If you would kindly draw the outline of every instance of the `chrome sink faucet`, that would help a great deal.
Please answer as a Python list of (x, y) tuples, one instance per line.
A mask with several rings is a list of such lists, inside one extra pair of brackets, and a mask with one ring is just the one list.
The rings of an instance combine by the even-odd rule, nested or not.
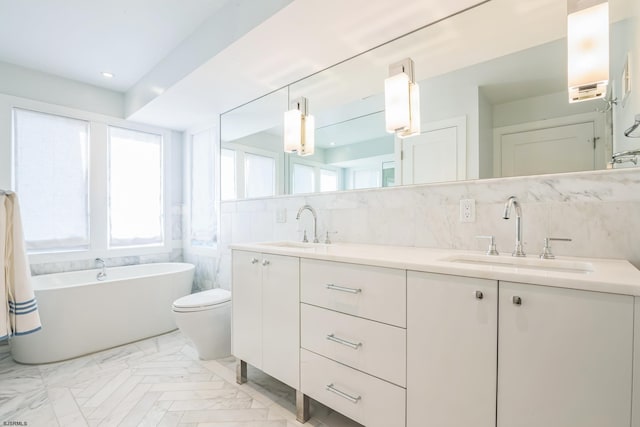
[(522, 212), (520, 204), (515, 196), (510, 196), (505, 204), (505, 208), (503, 218), (508, 220), (510, 217), (510, 211), (512, 206), (516, 207), (515, 208), (516, 214), (516, 239), (514, 251), (512, 252), (512, 256), (521, 257), (525, 257), (526, 255), (523, 250), (522, 243)]
[(107, 275), (106, 272), (106, 265), (105, 261), (101, 258), (95, 258), (95, 263), (97, 267), (101, 268), (101, 271), (97, 273), (97, 277), (96, 275), (97, 280), (101, 281), (105, 279)]
[[(296, 217), (296, 220), (299, 220), (301, 215), (304, 210), (309, 210), (311, 213), (313, 217), (313, 232), (314, 238), (313, 243), (319, 243), (319, 241), (317, 235), (317, 216), (315, 210), (309, 205), (303, 205), (299, 210)], [(303, 242), (307, 242), (306, 233)]]

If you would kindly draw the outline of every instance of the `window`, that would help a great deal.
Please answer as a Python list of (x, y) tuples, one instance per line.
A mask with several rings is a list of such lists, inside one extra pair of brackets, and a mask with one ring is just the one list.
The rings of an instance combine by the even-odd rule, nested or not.
[(249, 198), (273, 196), (275, 193), (275, 161), (273, 158), (249, 153), (245, 153), (244, 157), (245, 161), (244, 167), (245, 177), (245, 197)]
[(15, 108), (13, 112), (13, 134), (15, 154), (15, 180), (16, 190), (20, 196), (22, 220), (28, 249), (34, 251), (47, 251), (83, 249), (89, 248), (89, 213), (88, 190), (89, 122), (65, 117), (25, 110)]
[(268, 197), (277, 194), (279, 166), (280, 162), (276, 153), (250, 146), (246, 146), (239, 144), (227, 144), (222, 146), (220, 160), (220, 189), (222, 201), (250, 198)]
[(320, 172), (320, 192), (335, 191), (338, 189), (338, 181), (337, 172), (333, 170), (321, 169)]
[(216, 147), (209, 130), (192, 135), (191, 148), (191, 228), (191, 245), (198, 246), (214, 247), (217, 240), (217, 218), (215, 204), (215, 167), (214, 169)]
[(109, 127), (109, 181), (108, 185), (109, 203), (109, 247), (134, 246), (152, 244), (161, 244), (163, 240), (163, 197), (162, 136), (149, 133), (113, 127)]
[(375, 188), (381, 186), (381, 174), (380, 170), (376, 169), (357, 169), (353, 171), (353, 188), (356, 189)]
[[(170, 251), (171, 229), (167, 224), (168, 211), (166, 179), (170, 179), (165, 154), (171, 139), (170, 133), (164, 130), (131, 124), (125, 121), (62, 107), (19, 101), (12, 109), (13, 162), (12, 167), (15, 191), (19, 194), (27, 249), (33, 255), (32, 262), (52, 262), (99, 256), (120, 256), (148, 254)], [(51, 112), (31, 111), (31, 104)]]
[(236, 154), (234, 150), (228, 149), (221, 149), (221, 200), (233, 200), (237, 198), (236, 173), (235, 162), (236, 164)]
[(297, 163), (293, 163), (293, 194), (310, 193), (315, 192), (315, 174), (314, 167), (301, 164)]

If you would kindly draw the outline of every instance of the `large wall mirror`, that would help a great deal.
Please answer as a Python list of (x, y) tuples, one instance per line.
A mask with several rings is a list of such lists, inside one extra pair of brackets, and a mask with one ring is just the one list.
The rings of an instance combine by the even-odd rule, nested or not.
[[(534, 0), (523, 2), (492, 0), (448, 19), (416, 31), (221, 115), (222, 200), (436, 182), (605, 169), (613, 152), (640, 148), (640, 139), (632, 140), (623, 136), (624, 129), (632, 124), (634, 115), (640, 113), (639, 95), (629, 96), (628, 82), (623, 82), (625, 67), (632, 70), (631, 77), (640, 75), (633, 67), (640, 55), (637, 7), (632, 0), (610, 0), (610, 80), (607, 98), (568, 103), (567, 82), (566, 2), (557, 0)], [(389, 65), (407, 57), (413, 58), (421, 95), (421, 135), (401, 140), (385, 131), (383, 88)], [(315, 154), (305, 157), (283, 152), (283, 115), (291, 100), (302, 96), (309, 100), (309, 112), (315, 116)]]

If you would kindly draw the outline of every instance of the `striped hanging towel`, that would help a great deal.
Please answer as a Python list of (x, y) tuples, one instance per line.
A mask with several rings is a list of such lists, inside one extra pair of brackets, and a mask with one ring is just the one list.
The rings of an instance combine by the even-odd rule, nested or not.
[(0, 261), (2, 265), (0, 272), (0, 340), (13, 336), (23, 335), (40, 330), (41, 326), (36, 300), (30, 281), (31, 275), (27, 258), (18, 200), (15, 193), (5, 192), (0, 192)]

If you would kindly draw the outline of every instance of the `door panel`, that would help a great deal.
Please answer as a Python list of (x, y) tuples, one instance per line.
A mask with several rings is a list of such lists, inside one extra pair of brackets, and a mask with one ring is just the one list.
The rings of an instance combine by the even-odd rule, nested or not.
[(593, 170), (595, 169), (594, 122), (583, 123), (515, 133), (503, 135), (501, 139), (501, 158), (502, 176), (517, 176)]

